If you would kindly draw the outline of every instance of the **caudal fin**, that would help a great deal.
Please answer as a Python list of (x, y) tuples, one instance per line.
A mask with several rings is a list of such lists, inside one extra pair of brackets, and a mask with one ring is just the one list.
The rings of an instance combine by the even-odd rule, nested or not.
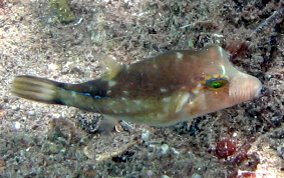
[(11, 92), (16, 95), (23, 98), (40, 102), (51, 104), (63, 104), (58, 94), (60, 89), (60, 85), (61, 83), (50, 80), (37, 77), (29, 76), (16, 76), (12, 84)]

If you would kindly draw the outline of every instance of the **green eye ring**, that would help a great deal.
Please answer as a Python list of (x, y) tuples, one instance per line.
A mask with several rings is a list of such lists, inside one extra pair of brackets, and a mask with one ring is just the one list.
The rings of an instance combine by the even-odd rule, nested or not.
[(210, 78), (212, 79), (208, 79), (205, 84), (206, 84), (207, 87), (214, 89), (218, 89), (224, 87), (228, 82), (229, 81), (225, 78)]

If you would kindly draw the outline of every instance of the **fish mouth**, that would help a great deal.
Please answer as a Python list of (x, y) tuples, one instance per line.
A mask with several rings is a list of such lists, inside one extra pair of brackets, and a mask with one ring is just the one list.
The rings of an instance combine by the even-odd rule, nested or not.
[(260, 81), (255, 77), (246, 74), (239, 77), (235, 77), (237, 78), (232, 79), (230, 86), (229, 95), (233, 100), (236, 104), (241, 102), (250, 100), (258, 97), (261, 95), (262, 85)]

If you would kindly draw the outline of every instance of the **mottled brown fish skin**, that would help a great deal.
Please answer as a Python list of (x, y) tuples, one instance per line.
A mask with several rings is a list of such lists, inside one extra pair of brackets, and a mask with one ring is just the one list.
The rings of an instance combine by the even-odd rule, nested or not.
[(238, 104), (258, 96), (261, 88), (261, 83), (257, 78), (241, 72), (235, 68), (233, 66), (228, 59), (228, 54), (220, 47), (216, 45), (212, 45), (200, 50), (181, 50), (168, 52), (149, 59), (132, 64), (123, 66), (113, 73), (116, 75), (106, 75), (96, 80), (90, 81), (80, 84), (67, 84), (30, 76), (20, 76), (16, 77), (12, 85), (12, 92), (21, 97), (41, 102), (52, 104), (59, 104), (71, 106), (90, 111), (102, 113), (108, 117), (125, 120), (137, 123), (142, 123), (150, 125), (161, 126), (169, 125), (186, 120)]

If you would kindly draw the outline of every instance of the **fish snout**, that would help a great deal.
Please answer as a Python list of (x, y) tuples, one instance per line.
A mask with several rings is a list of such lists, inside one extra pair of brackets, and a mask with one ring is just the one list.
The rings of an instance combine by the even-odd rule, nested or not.
[(235, 104), (245, 101), (247, 101), (260, 96), (262, 88), (262, 84), (261, 84), (260, 80), (255, 77), (250, 75), (245, 74), (240, 77), (233, 78), (230, 84), (229, 95), (233, 100)]

